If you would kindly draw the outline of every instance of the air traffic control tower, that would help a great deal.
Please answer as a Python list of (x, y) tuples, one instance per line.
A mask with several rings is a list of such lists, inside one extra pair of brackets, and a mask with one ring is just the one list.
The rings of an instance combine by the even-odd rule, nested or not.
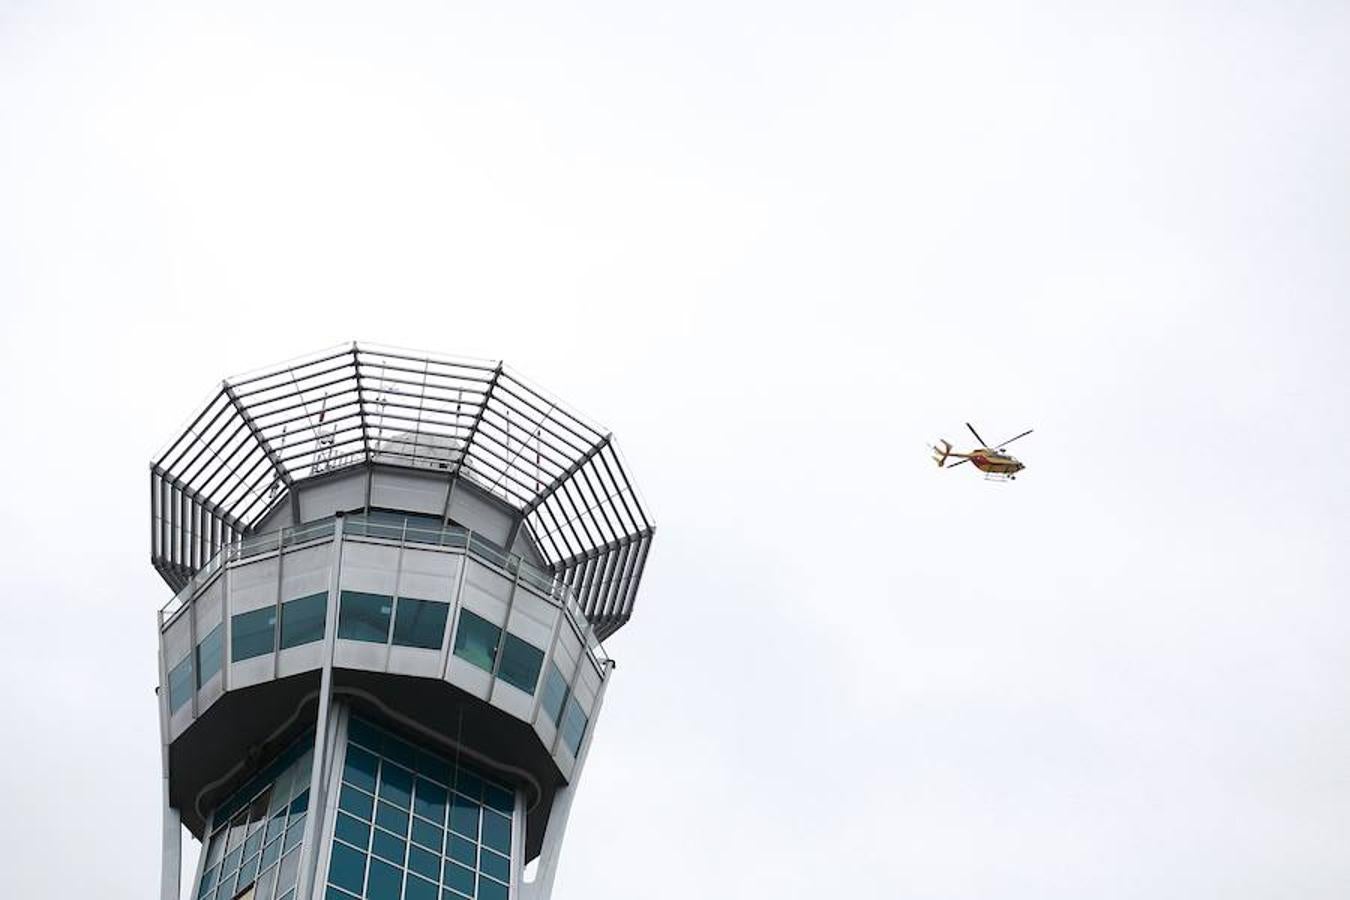
[(550, 894), (568, 814), (613, 665), (600, 644), (630, 619), (654, 528), (611, 436), (502, 365), (352, 344), (224, 382), (150, 467), (152, 563), (176, 594), (160, 614), (160, 709), (163, 746), (164, 840), (161, 900), (180, 898), (182, 825), (202, 843), (188, 896), (206, 900), (543, 900)]

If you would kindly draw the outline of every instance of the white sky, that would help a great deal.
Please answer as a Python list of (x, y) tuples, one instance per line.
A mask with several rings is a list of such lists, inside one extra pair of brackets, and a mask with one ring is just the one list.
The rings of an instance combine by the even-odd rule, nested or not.
[[(568, 836), (556, 897), (591, 900), (708, 897), (1030, 900), (1345, 897), (1350, 881), (1350, 616), (1345, 608), (1350, 274), (1350, 7), (1333, 3), (455, 3), (44, 3), (0, 1), (0, 391), (8, 497), (0, 510), (0, 691), (10, 723), (0, 752), (6, 889), (17, 895), (144, 900), (156, 891), (159, 828), (154, 613), (168, 593), (148, 563), (147, 461), (222, 377), (352, 338), (505, 360), (614, 430), (661, 525), (635, 619), (609, 646), (620, 661)], [(941, 435), (963, 444), (966, 418), (992, 439), (1036, 427), (1015, 449), (1029, 467), (1015, 485), (984, 484), (970, 468), (938, 473), (923, 446)]]

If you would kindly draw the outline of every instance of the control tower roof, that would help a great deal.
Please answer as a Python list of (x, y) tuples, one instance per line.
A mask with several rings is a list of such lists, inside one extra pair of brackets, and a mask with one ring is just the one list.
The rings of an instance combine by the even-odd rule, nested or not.
[(613, 624), (603, 630), (610, 633), (628, 619), (655, 527), (610, 433), (574, 412), (500, 362), (458, 358), (352, 343), (224, 381), (183, 430), (151, 463), (152, 561), (167, 583), (178, 591), (223, 545), (251, 531), (303, 481), (357, 466), (386, 466), (444, 473), (451, 482), (463, 480), (508, 506), (553, 573), (574, 590), (583, 609)]

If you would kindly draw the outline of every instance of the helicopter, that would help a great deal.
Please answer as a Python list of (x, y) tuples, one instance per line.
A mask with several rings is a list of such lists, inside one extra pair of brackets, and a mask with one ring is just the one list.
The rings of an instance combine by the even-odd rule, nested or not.
[[(932, 447), (934, 460), (940, 468), (951, 468), (970, 461), (991, 480), (1015, 480), (1016, 473), (1024, 469), (1025, 465), (1014, 457), (1006, 453), (1004, 447), (1015, 441), (1034, 432), (1030, 429), (1010, 439), (991, 445), (987, 444), (972, 425), (967, 422), (966, 426), (979, 443), (978, 447), (968, 453), (953, 452), (951, 443), (940, 438), (941, 448)], [(949, 457), (959, 458), (959, 462), (947, 463)]]

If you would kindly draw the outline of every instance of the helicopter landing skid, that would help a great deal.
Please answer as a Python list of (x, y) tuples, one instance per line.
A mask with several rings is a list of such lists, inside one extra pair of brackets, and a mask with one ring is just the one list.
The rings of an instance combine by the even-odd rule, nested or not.
[(992, 482), (1007, 482), (1016, 480), (1016, 476), (1002, 473), (985, 473), (984, 480)]

